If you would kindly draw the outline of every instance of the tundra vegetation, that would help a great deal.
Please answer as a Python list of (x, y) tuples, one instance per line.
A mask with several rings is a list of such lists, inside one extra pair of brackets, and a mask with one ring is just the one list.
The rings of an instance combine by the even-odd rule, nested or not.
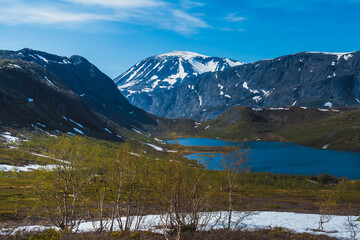
[[(30, 172), (0, 172), (0, 223), (4, 227), (29, 221), (57, 226), (62, 232), (49, 232), (43, 233), (64, 239), (65, 235), (75, 238), (80, 221), (93, 221), (95, 232), (94, 238), (101, 236), (111, 239), (121, 233), (124, 239), (139, 236), (146, 239), (145, 235), (152, 239), (162, 238), (171, 239), (184, 239), (191, 238), (189, 232), (198, 234), (203, 233), (210, 220), (216, 218), (215, 224), (222, 224), (224, 230), (240, 230), (242, 220), (259, 210), (293, 211), (297, 212), (320, 213), (319, 230), (323, 230), (329, 214), (357, 215), (360, 208), (360, 181), (351, 181), (345, 178), (335, 178), (329, 175), (309, 176), (296, 176), (267, 173), (253, 173), (249, 171), (247, 151), (237, 150), (227, 155), (223, 160), (222, 164), (224, 171), (212, 171), (205, 168), (206, 162), (199, 163), (183, 158), (181, 148), (177, 152), (167, 153), (157, 151), (136, 141), (130, 141), (120, 144), (86, 137), (72, 136), (51, 137), (34, 135), (30, 140), (19, 145), (17, 149), (8, 149), (5, 145), (0, 148), (1, 161), (12, 161), (20, 165), (25, 163), (52, 164), (56, 166), (50, 169), (41, 169)], [(148, 214), (161, 214), (161, 223), (158, 227), (163, 233), (160, 238), (157, 234), (138, 233), (142, 218)], [(350, 218), (346, 225), (357, 237), (358, 231), (355, 219)], [(235, 222), (231, 219), (233, 211), (241, 211), (245, 214)], [(226, 220), (214, 214), (215, 211), (229, 211)], [(289, 234), (284, 230), (275, 229), (265, 233), (284, 235)], [(37, 156), (32, 153), (42, 154), (47, 157)], [(319, 190), (323, 197), (319, 198)], [(350, 202), (352, 207), (346, 207)]]

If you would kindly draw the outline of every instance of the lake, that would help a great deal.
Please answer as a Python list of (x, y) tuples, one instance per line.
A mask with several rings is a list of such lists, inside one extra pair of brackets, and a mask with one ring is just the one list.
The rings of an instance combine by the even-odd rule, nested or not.
[[(165, 141), (169, 143), (175, 143), (187, 146), (238, 146), (243, 149), (250, 148), (249, 157), (250, 159), (249, 164), (252, 172), (269, 172), (285, 174), (312, 175), (327, 173), (337, 177), (347, 177), (350, 179), (360, 179), (360, 152), (354, 152), (318, 149), (309, 148), (301, 145), (291, 143), (279, 142), (264, 142), (260, 141), (252, 142), (242, 142), (240, 143), (224, 141), (216, 139), (194, 138), (185, 138), (181, 139)], [(221, 162), (222, 154), (212, 154), (212, 163), (207, 168), (215, 170), (221, 170), (219, 163)], [(208, 158), (210, 153), (186, 155), (187, 158), (197, 160), (202, 156)]]

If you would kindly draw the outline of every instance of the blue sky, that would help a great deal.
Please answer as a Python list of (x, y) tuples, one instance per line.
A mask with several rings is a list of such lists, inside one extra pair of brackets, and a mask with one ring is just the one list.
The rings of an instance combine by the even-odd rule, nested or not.
[(27, 47), (69, 57), (75, 54), (84, 56), (112, 78), (117, 76), (137, 62), (150, 56), (175, 50), (187, 50), (211, 56), (222, 56), (245, 62), (250, 62), (303, 51), (347, 52), (360, 50), (360, 0), (216, 0), (52, 0), (0, 0), (0, 49), (16, 50)]

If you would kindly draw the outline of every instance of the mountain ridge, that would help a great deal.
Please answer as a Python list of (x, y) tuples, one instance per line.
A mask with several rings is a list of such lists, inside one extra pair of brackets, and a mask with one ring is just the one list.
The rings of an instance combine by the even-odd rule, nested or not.
[(30, 128), (35, 126), (45, 131), (54, 130), (76, 134), (84, 134), (105, 139), (120, 140), (116, 130), (121, 127), (129, 129), (135, 128), (144, 129), (143, 124), (156, 124), (153, 118), (141, 109), (133, 106), (121, 95), (113, 81), (85, 58), (77, 55), (68, 58), (26, 48), (18, 51), (0, 50), (0, 61), (2, 65), (0, 69), (1, 78), (0, 83), (2, 89), (0, 97), (2, 104), (2, 110), (0, 116), (2, 123), (9, 123), (14, 126), (19, 125)]
[(360, 107), (360, 52), (335, 53), (319, 52), (300, 52), (275, 58), (234, 66), (221, 71), (203, 73), (170, 89), (160, 89), (149, 96), (145, 94), (125, 95), (131, 103), (156, 115), (172, 118), (184, 117), (200, 120), (206, 120), (214, 118), (232, 106), (266, 107), (287, 106), (299, 106), (320, 108), (325, 107), (344, 107), (349, 106)]
[(128, 97), (134, 94), (144, 94), (148, 96), (160, 89), (171, 89), (182, 83), (186, 82), (190, 79), (199, 75), (205, 72), (212, 72), (222, 70), (230, 67), (245, 64), (228, 58), (204, 56), (204, 55), (187, 51), (173, 51), (171, 52), (157, 55), (144, 59), (114, 79), (115, 83), (123, 94)]

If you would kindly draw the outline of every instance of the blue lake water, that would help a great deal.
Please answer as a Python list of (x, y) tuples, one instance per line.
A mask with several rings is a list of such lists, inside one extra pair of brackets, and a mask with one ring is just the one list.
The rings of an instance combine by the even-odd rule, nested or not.
[[(269, 172), (285, 174), (316, 175), (326, 173), (339, 177), (347, 177), (350, 179), (360, 179), (360, 152), (355, 152), (315, 149), (291, 143), (277, 142), (263, 142), (259, 141), (253, 142), (240, 142), (242, 143), (229, 142), (216, 139), (194, 138), (183, 138), (185, 139), (170, 140), (165, 142), (171, 143), (175, 143), (187, 146), (238, 146), (243, 149), (250, 148), (249, 156), (250, 160), (248, 163), (252, 172)], [(221, 162), (222, 154), (211, 154), (213, 156), (208, 168), (215, 170), (221, 170), (219, 163)], [(197, 160), (202, 156), (208, 158), (210, 153), (186, 155), (187, 158)]]

